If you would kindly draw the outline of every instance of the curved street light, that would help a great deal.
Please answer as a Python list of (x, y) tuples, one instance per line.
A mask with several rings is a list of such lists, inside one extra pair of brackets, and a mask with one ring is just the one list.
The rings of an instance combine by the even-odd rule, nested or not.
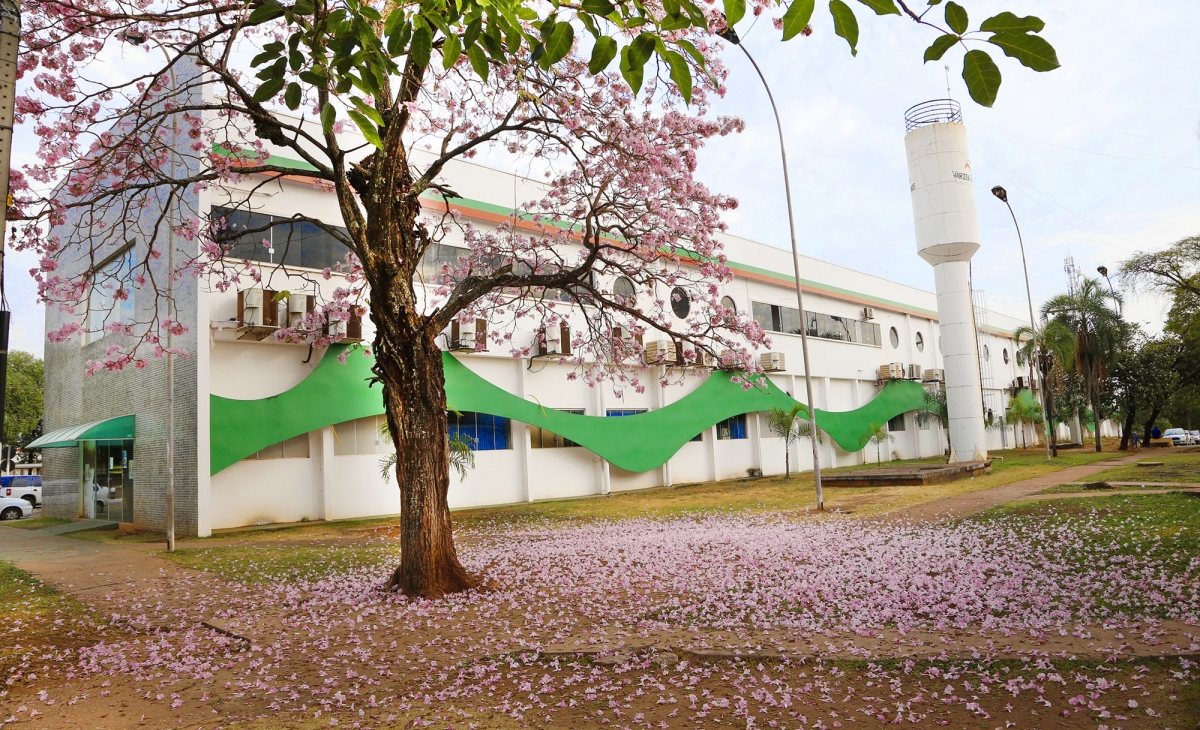
[[(1034, 360), (1042, 358), (1038, 345), (1038, 339), (1037, 324), (1034, 315), (1028, 271), (1023, 241), (1017, 220), (1007, 197), (1006, 189), (998, 185), (991, 189), (992, 194), (1004, 203), (1010, 212), (1018, 237), (1026, 286), (1032, 336), (1032, 345), (1030, 361), (1030, 368), (1031, 388), (1034, 383)], [(1050, 433), (1047, 410), (1045, 404), (1045, 391), (1048, 386), (1043, 380), (1042, 387), (1042, 416), (1045, 439), (1046, 456), (1048, 460), (1052, 459), (1050, 448)]]
[(800, 268), (793, 208), (784, 139), (780, 117), (769, 85), (762, 71), (751, 55), (741, 42), (734, 28), (727, 28), (716, 35), (741, 49), (757, 73), (766, 91), (775, 118), (779, 142), (789, 223), (789, 229), (793, 261), (797, 303), (801, 320), (800, 332), (802, 347), (808, 418), (811, 435), (809, 439), (812, 451), (817, 507), (820, 512), (824, 510), (822, 481), (819, 461), (818, 434), (812, 385), (806, 320), (800, 273)]

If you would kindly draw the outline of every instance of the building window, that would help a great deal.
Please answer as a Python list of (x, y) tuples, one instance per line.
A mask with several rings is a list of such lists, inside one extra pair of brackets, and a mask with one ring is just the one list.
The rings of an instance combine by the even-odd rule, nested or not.
[[(850, 318), (813, 312), (804, 313), (808, 322), (807, 335), (812, 337), (880, 346), (880, 325)], [(752, 302), (752, 316), (765, 331), (777, 332), (789, 334), (800, 334), (801, 321), (799, 310), (790, 307)]]
[(916, 419), (918, 430), (930, 430), (933, 422), (933, 418), (924, 418), (922, 419)]
[(891, 327), (889, 331), (889, 337), (890, 343), (893, 349), (897, 349), (899, 345), (899, 337), (897, 329), (895, 327)]
[(287, 458), (309, 458), (309, 435), (305, 433), (265, 448), (258, 452), (245, 458), (244, 460), (261, 460)]
[(990, 352), (988, 346), (985, 344), (982, 349), (982, 353), (984, 361), (990, 361)]
[(686, 319), (690, 312), (690, 299), (687, 291), (680, 287), (676, 287), (671, 291), (670, 298), (670, 302), (672, 310), (676, 316), (681, 319)]
[(510, 448), (510, 424), (509, 419), (499, 416), (481, 413), (469, 412), (455, 413), (451, 411), (448, 415), (449, 423), (449, 435), (452, 440), (457, 433), (460, 437), (472, 439), (473, 451), (506, 450)]
[(915, 338), (915, 345), (918, 352), (923, 352), (925, 345), (923, 335), (918, 331)]
[[(538, 426), (530, 425), (529, 427), (531, 448), (556, 448), (577, 447), (579, 444)], [(557, 409), (562, 412), (577, 415), (585, 415), (585, 409)]]
[(635, 286), (631, 280), (624, 276), (619, 276), (614, 281), (612, 287), (612, 293), (615, 300), (619, 303), (629, 306), (636, 304), (637, 298), (637, 291)]
[(647, 409), (606, 409), (606, 417), (622, 417), (642, 414), (647, 412)]
[[(332, 267), (343, 262), (348, 249), (326, 228), (307, 221), (296, 221), (284, 216), (275, 216), (224, 207), (213, 207), (209, 217), (215, 224), (214, 239), (225, 247), (227, 256), (254, 261), (317, 269)], [(350, 235), (344, 227), (328, 226), (343, 236)]]
[(730, 440), (747, 439), (746, 414), (740, 414), (716, 423), (717, 440)]
[(386, 418), (382, 416), (370, 416), (336, 424), (332, 428), (334, 439), (334, 452), (335, 456), (391, 453), (395, 449), (391, 439), (386, 433)]
[(468, 249), (434, 243), (426, 249), (419, 267), (419, 281), (427, 285), (438, 285), (441, 281), (443, 265), (452, 271), (456, 268), (460, 257), (469, 254)]
[(728, 296), (723, 296), (720, 303), (723, 308), (736, 314), (738, 310), (737, 309), (736, 303), (732, 297)]
[(96, 269), (92, 276), (92, 282), (88, 300), (87, 333), (87, 341), (97, 341), (106, 335), (105, 328), (117, 324), (132, 324), (135, 320), (133, 293), (134, 289), (131, 282), (134, 259), (134, 246), (129, 247)]
[(1002, 352), (1003, 363), (1007, 364), (1010, 362), (1010, 358), (1008, 349), (1004, 348)]
[(889, 432), (901, 432), (906, 430), (905, 418), (904, 414), (901, 414), (889, 420), (887, 426)]

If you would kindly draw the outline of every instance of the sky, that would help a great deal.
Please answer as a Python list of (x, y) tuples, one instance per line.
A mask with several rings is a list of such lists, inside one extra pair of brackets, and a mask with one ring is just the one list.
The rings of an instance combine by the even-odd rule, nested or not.
[[(858, 57), (852, 57), (819, 3), (812, 36), (779, 43), (780, 34), (766, 21), (738, 25), (746, 45), (764, 70), (780, 108), (788, 154), (801, 253), (932, 291), (933, 269), (917, 256), (904, 148), (904, 110), (916, 103), (946, 96), (948, 63), (951, 96), (962, 103), (969, 139), (983, 246), (973, 259), (974, 283), (993, 310), (1028, 318), (1019, 248), (1009, 212), (989, 191), (994, 184), (1005, 186), (1024, 235), (1034, 306), (1067, 288), (1064, 259), (1070, 255), (1083, 274), (1095, 276), (1099, 264), (1113, 270), (1134, 251), (1160, 249), (1200, 231), (1200, 45), (1194, 41), (1200, 22), (1194, 0), (1058, 2), (962, 0), (973, 22), (1002, 10), (1041, 16), (1063, 67), (1038, 74), (995, 52), (1004, 79), (993, 109), (971, 103), (961, 78), (961, 51), (952, 51), (940, 62), (922, 64), (922, 54), (936, 32), (895, 17), (878, 18), (856, 5), (861, 29)], [(741, 206), (726, 217), (730, 232), (786, 249), (787, 219), (774, 123), (764, 90), (744, 56), (728, 52), (728, 92), (713, 111), (745, 119), (745, 133), (711, 142), (700, 158), (699, 175), (711, 188), (738, 198)], [(29, 255), (9, 252), (6, 278), (14, 319), (10, 348), (42, 353), (44, 318), (27, 271), (35, 263)], [(1126, 292), (1126, 314), (1152, 332), (1160, 330), (1167, 301), (1144, 292)]]

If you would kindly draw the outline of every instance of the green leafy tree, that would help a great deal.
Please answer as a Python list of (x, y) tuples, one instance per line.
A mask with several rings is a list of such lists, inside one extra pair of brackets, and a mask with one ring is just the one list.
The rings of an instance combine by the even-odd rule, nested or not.
[(1022, 447), (1027, 449), (1028, 445), (1026, 435), (1025, 426), (1040, 423), (1042, 419), (1042, 407), (1032, 400), (1018, 396), (1011, 397), (1006, 412), (1006, 418), (1008, 422), (1017, 425), (1022, 438)]
[[(1073, 369), (1080, 376), (1085, 395), (1097, 419), (1102, 418), (1100, 403), (1102, 387), (1105, 381), (1107, 364), (1114, 358), (1117, 349), (1126, 336), (1128, 327), (1113, 305), (1120, 304), (1121, 298), (1095, 279), (1085, 277), (1074, 292), (1052, 297), (1042, 308), (1043, 318), (1054, 323), (1057, 330), (1074, 332)], [(1102, 451), (1100, 430), (1097, 426), (1094, 435), (1096, 452)]]
[[(785, 478), (790, 478), (790, 446), (799, 440), (810, 440), (812, 436), (811, 424), (807, 420), (801, 419), (801, 415), (806, 413), (803, 404), (797, 404), (790, 409), (772, 408), (766, 415), (767, 425), (770, 432), (783, 439), (785, 451)], [(822, 431), (818, 426), (817, 433), (818, 443), (823, 443)]]
[(1126, 451), (1130, 434), (1140, 418), (1143, 424), (1143, 433), (1147, 434), (1160, 415), (1180, 390), (1179, 365), (1183, 358), (1182, 342), (1177, 338), (1169, 335), (1157, 338), (1148, 338), (1138, 332), (1117, 354), (1109, 370), (1109, 387), (1114, 411), (1119, 414), (1124, 425), (1120, 448)]
[(5, 444), (21, 448), (41, 435), (43, 411), (44, 366), (42, 360), (27, 352), (21, 351), (11, 351), (8, 357), (6, 392), (6, 407), (3, 439)]
[[(935, 423), (940, 425), (943, 432), (948, 434), (949, 424), (948, 409), (945, 390), (939, 387), (932, 390), (927, 389), (923, 395), (923, 406), (915, 412), (914, 417), (919, 427), (925, 428)], [(948, 443), (944, 453), (949, 454)]]
[(1183, 239), (1159, 251), (1137, 253), (1122, 263), (1118, 275), (1133, 285), (1144, 285), (1170, 294), (1187, 293), (1194, 297), (1200, 297), (1200, 236), (1193, 236)]
[(862, 438), (861, 446), (865, 447), (868, 443), (872, 443), (876, 446), (877, 459), (877, 463), (881, 463), (881, 449), (883, 444), (894, 441), (894, 437), (888, 432), (886, 424), (869, 423), (867, 427), (867, 431)]

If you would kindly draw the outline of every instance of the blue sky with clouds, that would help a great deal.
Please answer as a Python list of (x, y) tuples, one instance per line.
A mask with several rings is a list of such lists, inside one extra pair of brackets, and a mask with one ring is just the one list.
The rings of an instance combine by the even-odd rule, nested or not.
[[(752, 29), (748, 20), (738, 27), (768, 77), (781, 108), (789, 154), (802, 253), (928, 289), (933, 288), (932, 269), (916, 255), (904, 149), (903, 110), (918, 102), (946, 96), (945, 62), (951, 63), (951, 94), (963, 103), (981, 225), (982, 247), (974, 260), (975, 286), (985, 291), (989, 307), (1021, 317), (1027, 309), (1015, 235), (1006, 209), (988, 192), (995, 183), (1006, 187), (1025, 236), (1035, 303), (1066, 289), (1063, 260), (1069, 253), (1086, 274), (1102, 263), (1112, 268), (1132, 251), (1161, 248), (1200, 229), (1200, 9), (1195, 0), (1056, 2), (964, 0), (973, 22), (1002, 10), (1039, 15), (1047, 24), (1043, 35), (1055, 45), (1063, 68), (1038, 75), (995, 52), (1004, 80), (994, 110), (970, 103), (959, 74), (961, 51), (951, 51), (941, 63), (922, 64), (922, 52), (936, 34), (896, 17), (878, 18), (861, 8), (859, 55), (852, 58), (819, 3), (812, 36), (780, 44), (779, 33), (765, 20)], [(700, 175), (711, 187), (739, 198), (742, 206), (727, 217), (731, 232), (786, 248), (787, 222), (774, 126), (764, 92), (745, 58), (729, 53), (729, 92), (716, 111), (745, 118), (746, 133), (712, 143), (702, 156)], [(42, 352), (43, 316), (27, 272), (34, 262), (27, 254), (9, 254), (7, 265), (8, 295), (15, 317), (11, 348)], [(1159, 328), (1166, 302), (1140, 293), (1125, 305), (1132, 319)]]

